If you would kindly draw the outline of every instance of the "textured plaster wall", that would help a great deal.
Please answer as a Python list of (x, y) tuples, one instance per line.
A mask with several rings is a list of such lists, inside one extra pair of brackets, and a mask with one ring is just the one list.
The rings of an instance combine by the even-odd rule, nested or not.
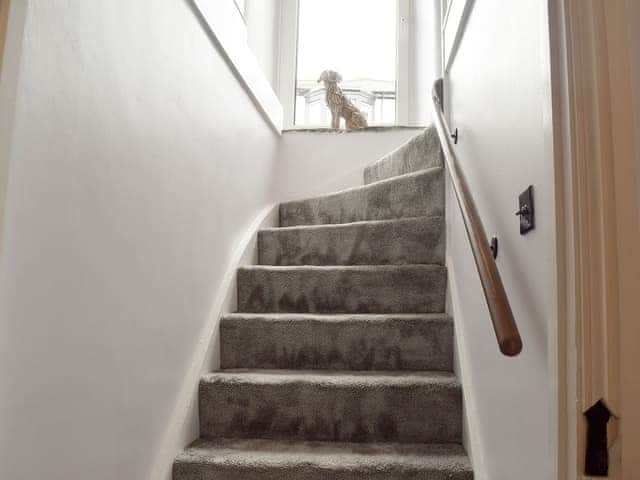
[[(475, 2), (456, 56), (446, 80), (446, 103), (452, 128), (459, 128), (459, 142), (456, 148), (489, 236), (499, 237), (499, 256), (497, 261), (524, 343), (523, 353), (515, 359), (500, 355), (458, 207), (449, 184), (447, 199), (447, 252), (460, 372), (463, 378), (468, 427), (467, 443), (473, 455), (477, 480), (497, 480), (513, 478), (515, 471), (520, 480), (554, 479), (555, 446), (553, 430), (552, 369), (554, 362), (548, 342), (556, 322), (554, 183), (552, 147), (549, 42), (546, 1), (528, 0), (513, 2), (483, 0)], [(537, 228), (526, 236), (520, 236), (515, 212), (518, 194), (530, 184), (534, 185)]]

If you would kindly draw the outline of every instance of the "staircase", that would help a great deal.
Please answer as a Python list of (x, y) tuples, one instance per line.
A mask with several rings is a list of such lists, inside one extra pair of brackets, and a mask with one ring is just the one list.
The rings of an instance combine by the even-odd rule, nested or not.
[(258, 232), (259, 265), (238, 270), (238, 312), (224, 317), (221, 323), (221, 370), (203, 376), (199, 396), (201, 438), (175, 459), (173, 480), (357, 480), (445, 480), (472, 480), (471, 465), (461, 444), (462, 426), (461, 386), (453, 373), (453, 321), (445, 314), (446, 270), (444, 263), (444, 181), (441, 153), (435, 129), (431, 128), (364, 170), (365, 185), (320, 197), (284, 203), (280, 207), (280, 227)]

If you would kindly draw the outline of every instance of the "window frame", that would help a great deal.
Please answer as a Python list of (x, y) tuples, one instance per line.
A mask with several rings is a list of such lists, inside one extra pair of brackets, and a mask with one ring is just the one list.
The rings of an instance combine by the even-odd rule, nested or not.
[[(277, 93), (283, 106), (284, 116), (284, 129), (299, 129), (324, 127), (324, 125), (295, 125), (298, 43), (299, 15), (299, 0), (282, 0), (281, 4), (280, 25), (280, 36), (278, 58), (278, 72)], [(412, 12), (410, 0), (396, 0), (396, 6), (396, 115), (396, 119), (392, 126), (407, 125), (409, 121), (409, 80), (410, 76), (409, 51), (409, 28)]]
[(220, 49), (224, 52), (223, 58), (238, 77), (241, 83), (255, 102), (277, 134), (281, 134), (283, 127), (283, 106), (280, 99), (269, 82), (247, 42), (247, 27), (234, 0), (226, 1), (193, 0), (198, 15), (207, 26), (207, 34), (211, 36)]
[(8, 26), (9, 6), (9, 0), (0, 0), (0, 74), (2, 70), (2, 66), (4, 55), (4, 50)]

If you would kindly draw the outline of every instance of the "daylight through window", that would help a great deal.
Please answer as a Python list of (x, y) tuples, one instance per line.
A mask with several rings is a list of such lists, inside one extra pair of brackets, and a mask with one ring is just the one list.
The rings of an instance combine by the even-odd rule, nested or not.
[(397, 11), (396, 0), (299, 0), (299, 11), (295, 119), (296, 126), (329, 126), (331, 117), (325, 102), (325, 93), (322, 83), (318, 83), (319, 76), (325, 69), (339, 72), (343, 79), (340, 86), (349, 99), (362, 111), (370, 125), (393, 124), (396, 120), (396, 19)]

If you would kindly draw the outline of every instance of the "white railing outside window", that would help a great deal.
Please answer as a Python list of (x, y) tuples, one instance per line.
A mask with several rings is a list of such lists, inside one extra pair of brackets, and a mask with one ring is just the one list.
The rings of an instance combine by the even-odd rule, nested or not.
[[(395, 120), (396, 110), (396, 95), (394, 82), (369, 80), (362, 80), (355, 82), (346, 82), (340, 86), (347, 97), (364, 115), (370, 125), (393, 124)], [(297, 124), (309, 126), (329, 126), (331, 117), (330, 112), (326, 104), (324, 87), (312, 83), (304, 84), (297, 86), (296, 93), (296, 114)]]

